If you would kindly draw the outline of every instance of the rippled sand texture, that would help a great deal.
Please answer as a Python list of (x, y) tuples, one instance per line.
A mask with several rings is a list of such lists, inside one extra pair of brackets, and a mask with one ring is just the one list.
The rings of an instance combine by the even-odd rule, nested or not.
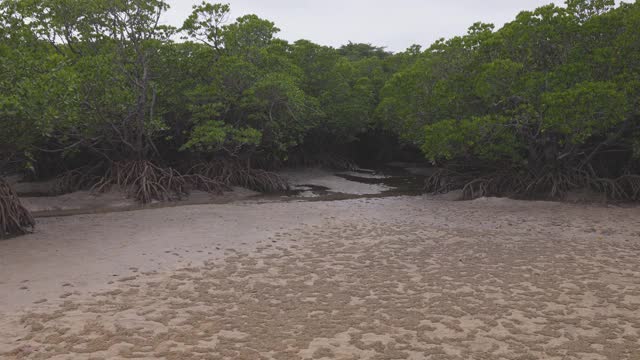
[[(49, 359), (156, 359), (631, 359), (640, 359), (640, 233), (633, 222), (639, 212), (635, 209), (584, 209), (574, 206), (517, 203), (516, 208), (506, 203), (446, 203), (424, 206), (416, 200), (381, 199), (376, 205), (396, 206), (398, 211), (387, 218), (363, 215), (359, 220), (328, 218), (320, 225), (308, 225), (274, 235), (253, 252), (229, 252), (225, 259), (165, 274), (145, 274), (123, 279), (118, 287), (109, 291), (74, 298), (57, 305), (34, 307), (14, 323), (23, 338), (4, 343), (4, 358)], [(613, 214), (604, 227), (600, 222), (606, 213)]]

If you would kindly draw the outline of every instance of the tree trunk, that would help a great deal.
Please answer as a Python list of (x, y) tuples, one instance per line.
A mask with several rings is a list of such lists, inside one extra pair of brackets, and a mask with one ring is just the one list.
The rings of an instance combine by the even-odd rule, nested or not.
[(138, 96), (138, 100), (136, 112), (136, 122), (135, 127), (136, 141), (135, 139), (136, 153), (135, 155), (139, 161), (145, 159), (145, 140), (144, 136), (145, 130), (145, 122), (147, 102), (147, 95), (149, 83), (149, 74), (148, 65), (146, 61), (146, 57), (142, 56), (141, 62), (142, 70), (142, 78), (140, 81), (138, 88), (139, 93)]
[(22, 235), (32, 231), (35, 226), (35, 221), (27, 209), (23, 207), (17, 195), (8, 183), (2, 178), (0, 178), (0, 238), (17, 235)]

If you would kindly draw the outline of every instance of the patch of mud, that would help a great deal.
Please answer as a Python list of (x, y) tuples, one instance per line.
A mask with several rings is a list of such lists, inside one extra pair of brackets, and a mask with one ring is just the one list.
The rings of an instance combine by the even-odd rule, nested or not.
[(128, 197), (121, 191), (116, 189), (103, 193), (96, 193), (89, 191), (81, 191), (55, 196), (20, 197), (22, 204), (37, 218), (113, 212), (120, 211), (127, 211), (204, 204), (221, 204), (245, 200), (258, 196), (260, 193), (242, 187), (233, 187), (232, 191), (219, 195), (214, 195), (201, 191), (193, 191), (179, 200), (167, 202), (155, 201), (149, 204), (143, 205)]
[(23, 177), (20, 175), (12, 175), (5, 178), (8, 181), (19, 196), (30, 197), (52, 196), (56, 191), (57, 180), (55, 179), (44, 181), (34, 182), (22, 181)]
[(88, 191), (79, 191), (67, 194), (56, 196), (21, 197), (21, 202), (30, 212), (35, 213), (54, 211), (79, 210), (83, 209), (88, 210), (99, 208), (116, 208), (130, 207), (136, 205), (135, 201), (126, 197), (122, 192), (114, 190), (104, 193), (96, 193)]
[[(237, 187), (221, 196), (213, 196), (203, 192), (195, 191), (178, 201), (164, 202), (155, 202), (143, 206), (128, 198), (120, 191), (115, 190), (99, 194), (87, 191), (82, 191), (56, 196), (22, 196), (21, 200), (27, 209), (31, 211), (37, 218), (123, 211), (203, 204), (221, 204), (252, 199), (263, 202), (278, 201), (327, 201), (407, 195), (417, 195), (422, 193), (424, 178), (396, 168), (389, 168), (379, 171), (364, 169), (357, 169), (353, 171), (336, 173), (318, 168), (307, 168), (303, 169), (287, 170), (280, 173), (291, 183), (291, 190), (282, 193), (262, 194), (246, 189)], [(30, 188), (46, 185), (31, 183), (24, 184)]]

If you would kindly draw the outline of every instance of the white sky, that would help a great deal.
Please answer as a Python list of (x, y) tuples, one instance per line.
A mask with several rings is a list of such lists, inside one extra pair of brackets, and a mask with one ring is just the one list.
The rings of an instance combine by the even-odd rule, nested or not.
[[(465, 33), (467, 28), (477, 21), (492, 23), (499, 28), (506, 22), (510, 21), (522, 10), (532, 10), (553, 0), (364, 0), (216, 0), (210, 2), (228, 2), (231, 6), (231, 20), (246, 14), (254, 14), (274, 22), (282, 30), (277, 36), (292, 42), (299, 39), (306, 39), (319, 44), (337, 47), (350, 41), (369, 43), (378, 46), (385, 46), (392, 51), (401, 51), (413, 44), (419, 44), (425, 47), (442, 37), (447, 38)], [(191, 7), (203, 0), (167, 0), (172, 8), (164, 15), (164, 22), (178, 27), (191, 12)], [(556, 0), (556, 4), (562, 4), (565, 0)]]

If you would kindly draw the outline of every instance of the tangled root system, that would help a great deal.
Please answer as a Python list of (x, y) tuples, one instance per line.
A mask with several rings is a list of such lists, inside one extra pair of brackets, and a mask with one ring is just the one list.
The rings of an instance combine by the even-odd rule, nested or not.
[(238, 161), (219, 160), (197, 164), (188, 171), (188, 174), (204, 176), (208, 178), (214, 179), (228, 186), (239, 186), (244, 187), (261, 192), (276, 192), (285, 191), (290, 189), (288, 182), (281, 176), (275, 173), (259, 169), (254, 169)]
[(188, 194), (187, 183), (178, 172), (171, 168), (161, 168), (148, 161), (141, 160), (139, 161), (130, 161), (113, 163), (104, 176), (99, 182), (95, 184), (92, 190), (99, 192), (106, 191), (115, 185), (126, 191), (127, 195), (139, 201), (144, 204), (149, 203), (154, 200), (163, 201), (180, 199), (183, 195)]
[(615, 179), (610, 179), (602, 178), (592, 179), (590, 185), (592, 189), (606, 194), (610, 199), (627, 200), (637, 201), (640, 200), (640, 175), (625, 175)]
[(155, 200), (160, 201), (178, 200), (189, 193), (191, 189), (196, 189), (216, 194), (220, 194), (228, 188), (222, 183), (214, 179), (196, 175), (182, 175), (173, 168), (162, 168), (146, 160), (115, 162), (107, 172), (105, 176), (92, 187), (94, 191), (103, 192), (115, 185), (125, 190), (128, 195), (144, 204), (150, 203)]
[(626, 175), (616, 179), (616, 183), (618, 187), (622, 190), (622, 192), (626, 198), (636, 201), (640, 200), (640, 175)]
[(193, 190), (197, 190), (204, 191), (209, 193), (218, 195), (222, 195), (224, 191), (231, 191), (230, 187), (219, 181), (202, 175), (196, 174), (192, 174), (188, 175), (183, 175), (183, 177), (189, 186)]
[(480, 172), (476, 170), (463, 172), (454, 171), (447, 169), (440, 169), (426, 180), (425, 190), (435, 193), (443, 193), (461, 189), (463, 198), (467, 200), (487, 196), (512, 196), (530, 198), (535, 198), (539, 197), (556, 199), (565, 197), (569, 191), (587, 188), (599, 193), (605, 194), (608, 199), (640, 201), (640, 175), (627, 175), (614, 179), (598, 177), (587, 171), (568, 168), (570, 169), (546, 169), (535, 174), (528, 172), (503, 171), (495, 172)]
[(35, 220), (26, 208), (23, 207), (17, 195), (8, 183), (4, 179), (0, 178), (0, 238), (17, 235), (22, 235), (32, 231), (35, 226)]
[(86, 166), (66, 172), (57, 177), (54, 189), (54, 194), (63, 194), (81, 190), (85, 190), (90, 189), (99, 182), (100, 182), (104, 173), (106, 168), (108, 168), (105, 163), (99, 163), (93, 166)]
[(490, 175), (481, 177), (470, 181), (464, 185), (462, 193), (463, 199), (467, 200), (481, 197), (490, 196), (505, 195), (510, 196), (518, 194), (518, 189), (521, 189), (525, 185), (522, 178), (518, 176), (512, 176), (507, 173), (495, 173)]
[(615, 179), (599, 177), (592, 172), (584, 170), (574, 169), (565, 169), (545, 172), (538, 176), (530, 176), (523, 180), (523, 186), (517, 190), (525, 196), (532, 196), (536, 194), (547, 194), (552, 198), (563, 198), (569, 191), (584, 188), (590, 189), (595, 192), (604, 194), (608, 199), (619, 200), (640, 200), (640, 176), (636, 175), (626, 175)]
[(460, 172), (444, 168), (441, 168), (434, 172), (431, 176), (427, 178), (425, 185), (425, 191), (431, 192), (435, 194), (447, 193), (447, 192), (464, 188), (469, 183), (475, 178), (479, 176), (479, 174), (475, 172)]
[(281, 176), (275, 173), (258, 169), (245, 169), (240, 172), (241, 183), (236, 184), (260, 192), (275, 192), (286, 191), (290, 189), (289, 182)]

